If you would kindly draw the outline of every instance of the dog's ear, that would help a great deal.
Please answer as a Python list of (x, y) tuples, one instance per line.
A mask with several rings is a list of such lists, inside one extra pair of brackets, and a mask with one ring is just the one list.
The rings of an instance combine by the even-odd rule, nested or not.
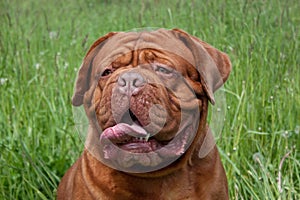
[(76, 81), (74, 94), (72, 98), (72, 104), (75, 106), (80, 106), (83, 104), (83, 100), (85, 92), (89, 89), (90, 85), (92, 61), (97, 54), (105, 43), (106, 40), (116, 34), (118, 34), (115, 32), (111, 32), (102, 37), (101, 37), (92, 44), (84, 58), (78, 73), (77, 79)]
[(231, 63), (229, 57), (224, 53), (195, 37), (191, 36), (187, 33), (179, 29), (173, 29), (173, 30), (179, 39), (192, 51), (195, 61), (196, 67), (201, 77), (202, 84), (204, 88), (211, 103), (214, 104), (215, 102), (213, 93), (220, 87), (224, 84), (228, 77), (230, 73), (231, 69)]

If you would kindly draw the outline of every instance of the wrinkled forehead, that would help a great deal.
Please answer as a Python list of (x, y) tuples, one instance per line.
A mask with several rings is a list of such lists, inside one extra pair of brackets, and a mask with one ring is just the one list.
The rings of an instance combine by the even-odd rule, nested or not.
[(97, 54), (94, 59), (94, 63), (97, 63), (97, 67), (96, 72), (102, 68), (107, 66), (119, 57), (133, 51), (149, 48), (163, 51), (170, 52), (174, 54), (183, 58), (191, 64), (194, 65), (195, 61), (192, 53), (176, 35), (171, 31), (163, 29), (152, 31), (130, 32), (122, 32), (115, 35), (108, 39)]

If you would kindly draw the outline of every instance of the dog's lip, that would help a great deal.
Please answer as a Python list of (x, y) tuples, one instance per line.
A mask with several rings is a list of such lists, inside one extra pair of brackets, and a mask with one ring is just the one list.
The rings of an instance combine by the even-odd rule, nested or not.
[(152, 151), (154, 151), (162, 147), (162, 145), (156, 140), (152, 138), (150, 140), (146, 141), (142, 140), (144, 139), (139, 139), (133, 138), (132, 140), (126, 143), (117, 144), (121, 149), (134, 153), (148, 153)]
[(117, 121), (117, 125), (119, 123), (131, 124), (130, 125), (136, 124), (142, 127), (143, 125), (141, 124), (145, 124), (140, 118), (142, 117), (138, 118), (133, 112), (132, 109), (129, 108), (126, 112), (124, 112), (122, 117), (121, 117), (120, 121)]

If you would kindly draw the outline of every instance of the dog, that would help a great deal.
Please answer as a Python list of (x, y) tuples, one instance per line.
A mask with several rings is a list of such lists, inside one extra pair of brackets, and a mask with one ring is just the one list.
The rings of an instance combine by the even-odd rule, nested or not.
[(215, 104), (214, 93), (227, 80), (231, 70), (231, 63), (229, 57), (224, 53), (195, 37), (179, 29), (159, 29), (128, 32), (112, 32), (98, 39), (89, 49), (78, 72), (72, 104), (77, 107), (83, 105), (89, 122), (88, 132), (84, 150), (81, 156), (66, 173), (60, 182), (57, 193), (57, 200), (68, 199), (135, 200), (169, 200), (189, 199), (193, 200), (206, 199), (228, 199), (228, 189), (226, 175), (214, 139), (206, 121), (209, 103)]

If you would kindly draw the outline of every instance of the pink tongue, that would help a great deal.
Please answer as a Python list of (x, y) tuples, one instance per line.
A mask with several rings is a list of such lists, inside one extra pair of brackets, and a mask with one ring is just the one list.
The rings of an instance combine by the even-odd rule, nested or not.
[(100, 140), (105, 139), (113, 139), (111, 140), (117, 139), (127, 134), (128, 135), (135, 137), (146, 137), (147, 133), (142, 127), (136, 124), (135, 123), (131, 125), (123, 123), (121, 123), (111, 127), (107, 128), (102, 134), (101, 133)]

